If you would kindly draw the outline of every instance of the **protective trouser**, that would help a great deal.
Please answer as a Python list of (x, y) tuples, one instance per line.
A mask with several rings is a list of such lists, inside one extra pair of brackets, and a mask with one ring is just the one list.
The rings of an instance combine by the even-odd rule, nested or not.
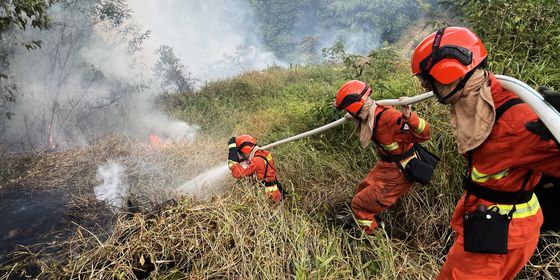
[(514, 278), (530, 259), (537, 245), (538, 237), (530, 239), (524, 246), (509, 249), (507, 254), (485, 254), (465, 252), (462, 235), (458, 237), (449, 252), (445, 263), (437, 278), (439, 280), (475, 280), (509, 280)]
[(264, 188), (265, 196), (273, 201), (273, 202), (278, 203), (283, 200), (283, 192), (281, 188), (278, 183), (274, 182), (270, 183), (266, 183), (264, 184)]
[(404, 174), (400, 171), (394, 162), (387, 162), (379, 161), (358, 186), (354, 197), (351, 203), (351, 208), (354, 215), (359, 226), (363, 228), (367, 234), (371, 234), (378, 225), (375, 219), (375, 215), (381, 212), (395, 203), (395, 201), (409, 190), (413, 183), (405, 178)]

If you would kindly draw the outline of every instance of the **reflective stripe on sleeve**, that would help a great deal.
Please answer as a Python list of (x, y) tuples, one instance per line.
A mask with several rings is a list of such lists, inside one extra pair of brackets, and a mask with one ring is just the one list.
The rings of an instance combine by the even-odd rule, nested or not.
[(392, 151), (398, 148), (399, 147), (397, 142), (393, 142), (393, 143), (387, 145), (381, 144), (381, 145), (384, 149), (388, 151)]
[(424, 131), (426, 125), (424, 120), (421, 118), (419, 118), (419, 124), (417, 129), (415, 129), (415, 132), (420, 134), (421, 133)]

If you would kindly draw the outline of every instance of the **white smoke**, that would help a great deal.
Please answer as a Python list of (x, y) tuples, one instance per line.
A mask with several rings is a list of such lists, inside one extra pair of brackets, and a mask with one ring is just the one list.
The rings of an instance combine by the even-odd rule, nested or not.
[(105, 201), (107, 204), (116, 208), (122, 208), (124, 205), (124, 199), (127, 195), (129, 188), (127, 184), (122, 181), (121, 177), (125, 169), (118, 163), (113, 161), (109, 161), (97, 169), (96, 177), (98, 181), (102, 181), (102, 184), (95, 187), (94, 190), (97, 199), (101, 201)]
[(284, 65), (272, 52), (266, 51), (262, 45), (256, 31), (256, 25), (251, 7), (245, 0), (191, 0), (187, 1), (175, 0), (132, 0), (129, 4), (134, 12), (133, 19), (147, 29), (152, 31), (150, 39), (145, 42), (145, 52), (147, 57), (163, 44), (167, 45), (173, 48), (180, 59), (198, 77), (202, 80), (213, 80), (233, 76), (241, 72), (254, 69), (261, 69), (274, 64)]
[[(11, 47), (8, 73), (18, 86), (18, 95), (15, 103), (9, 110), (16, 114), (9, 120), (2, 116), (0, 120), (0, 141), (11, 149), (29, 150), (58, 149), (87, 145), (94, 140), (113, 134), (126, 135), (134, 139), (147, 142), (148, 136), (152, 132), (164, 133), (176, 141), (182, 140), (193, 141), (197, 126), (174, 120), (156, 108), (155, 101), (160, 92), (159, 84), (153, 80), (152, 65), (148, 62), (155, 61), (156, 53), (148, 52), (150, 58), (146, 59), (146, 52), (139, 52), (139, 46), (131, 47), (131, 42), (142, 35), (143, 31), (129, 21), (118, 27), (92, 18), (89, 10), (92, 2), (87, 1), (67, 2), (62, 1), (54, 5), (49, 12), (53, 20), (53, 26), (48, 30), (37, 30), (30, 28), (15, 35), (20, 41), (42, 40), (42, 47), (29, 52), (22, 47)], [(12, 42), (2, 41), (3, 47), (12, 46)]]
[(377, 30), (359, 30), (352, 32), (336, 30), (330, 30), (326, 31), (321, 31), (320, 36), (321, 40), (319, 45), (321, 49), (331, 47), (338, 41), (343, 42), (346, 53), (356, 54), (367, 55), (371, 50), (379, 47), (381, 41), (380, 39), (380, 35)]

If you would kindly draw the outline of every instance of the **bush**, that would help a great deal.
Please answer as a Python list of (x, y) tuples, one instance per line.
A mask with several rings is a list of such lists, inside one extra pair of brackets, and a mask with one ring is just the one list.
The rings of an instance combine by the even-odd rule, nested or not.
[(543, 0), (517, 1), (499, 0), (485, 1), (464, 0), (451, 2), (472, 29), (483, 41), (489, 52), (489, 68), (496, 73), (511, 76), (527, 82), (532, 85), (547, 85), (556, 88), (560, 88), (560, 61), (558, 57), (560, 42), (560, 6), (556, 0)]

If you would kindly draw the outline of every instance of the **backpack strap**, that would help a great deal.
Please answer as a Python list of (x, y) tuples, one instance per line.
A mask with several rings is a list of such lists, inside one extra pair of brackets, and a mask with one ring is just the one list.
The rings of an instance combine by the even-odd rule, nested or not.
[[(401, 154), (392, 155), (390, 154), (384, 154), (383, 152), (379, 153), (379, 157), (382, 161), (389, 162), (397, 162), (397, 165), (400, 166), (398, 162), (411, 156), (414, 154), (414, 149), (412, 146), (412, 148), (405, 152)], [(380, 147), (380, 143), (375, 139), (375, 131), (377, 128), (378, 123), (383, 113), (384, 112), (390, 108), (385, 108), (375, 116), (374, 123), (374, 128), (373, 130), (371, 139)]]
[(384, 107), (380, 112), (375, 115), (374, 120), (374, 125), (371, 137), (371, 139), (375, 144), (380, 145), (378, 141), (375, 138), (375, 132), (377, 128), (378, 124), (379, 121), (382, 115), (388, 108)]
[[(526, 175), (521, 189), (517, 192), (511, 192), (494, 190), (480, 185), (471, 180), (472, 160), (472, 151), (468, 151), (467, 154), (468, 164), (468, 168), (464, 179), (463, 186), (467, 193), (468, 194), (473, 194), (478, 197), (486, 200), (501, 204), (515, 204), (528, 202), (532, 198), (533, 190), (525, 191), (525, 186), (532, 173), (531, 169)], [(514, 106), (524, 102), (518, 98), (512, 98), (496, 109), (496, 113), (495, 122), (509, 109)]]
[(508, 109), (509, 109), (514, 106), (520, 104), (525, 103), (519, 98), (514, 98), (510, 99), (496, 109), (495, 123)]
[(261, 158), (265, 161), (266, 165), (265, 170), (263, 177), (263, 181), (267, 182), (266, 181), (269, 165), (269, 163), (267, 159), (267, 158), (261, 155), (254, 155), (257, 157)]

